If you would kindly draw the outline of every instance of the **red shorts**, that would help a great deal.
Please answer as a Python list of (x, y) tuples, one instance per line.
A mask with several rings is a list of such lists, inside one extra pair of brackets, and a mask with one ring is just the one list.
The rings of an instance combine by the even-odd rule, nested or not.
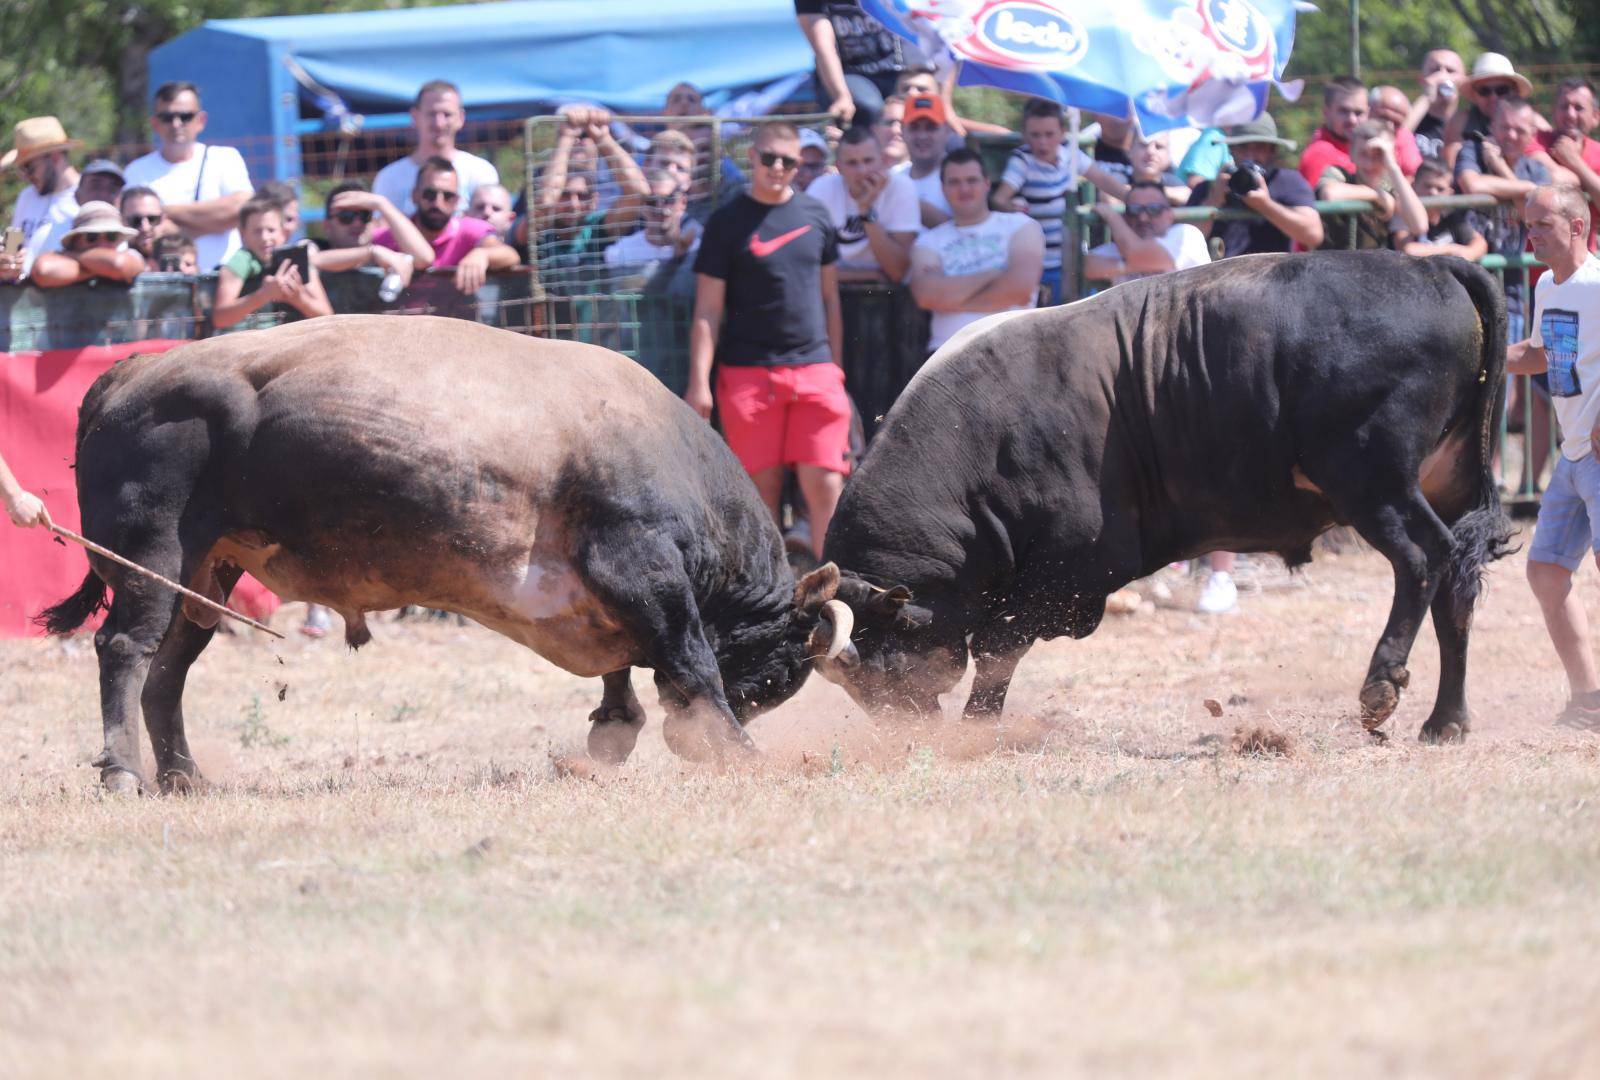
[(838, 365), (828, 362), (799, 365), (767, 367), (720, 366), (715, 394), (726, 441), (750, 474), (785, 465), (804, 464), (846, 474), (850, 471), (849, 452), (850, 405), (844, 386), (844, 373)]

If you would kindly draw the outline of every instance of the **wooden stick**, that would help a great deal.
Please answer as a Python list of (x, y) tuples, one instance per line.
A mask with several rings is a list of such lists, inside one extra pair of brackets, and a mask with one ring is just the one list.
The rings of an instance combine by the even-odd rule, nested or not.
[(52, 523), (48, 526), (53, 532), (119, 564), (150, 578), (188, 598), (195, 600), (222, 614), (279, 638), (283, 639), (285, 635), (261, 623), (212, 600), (130, 560), (62, 526)]

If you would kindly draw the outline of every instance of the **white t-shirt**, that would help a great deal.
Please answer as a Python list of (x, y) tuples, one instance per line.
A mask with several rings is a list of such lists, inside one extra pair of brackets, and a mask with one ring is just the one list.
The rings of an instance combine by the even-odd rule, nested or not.
[[(674, 245), (658, 245), (650, 242), (644, 229), (640, 229), (621, 238), (605, 248), (603, 255), (604, 262), (610, 266), (640, 266), (675, 257)], [(684, 258), (691, 258), (697, 250), (700, 237), (695, 235)]]
[[(1003, 269), (1008, 262), (1010, 240), (1020, 229), (1037, 226), (1027, 214), (992, 212), (981, 222), (970, 226), (958, 226), (950, 220), (922, 234), (913, 247), (930, 249), (939, 256), (942, 274), (956, 276)], [(960, 312), (932, 312), (930, 327), (929, 350), (936, 349), (962, 328), (995, 312)], [(1025, 304), (995, 310), (1023, 310), (1037, 306), (1036, 289)]]
[[(124, 170), (126, 187), (147, 186), (156, 192), (166, 206), (213, 200), (238, 193), (252, 194), (254, 190), (244, 160), (238, 150), (231, 147), (196, 143), (191, 157), (181, 162), (170, 162), (156, 150), (131, 162)], [(241, 242), (238, 228), (196, 237), (197, 263), (202, 272), (212, 271), (239, 249)]]
[[(377, 173), (372, 186), (373, 192), (386, 197), (406, 215), (411, 215), (416, 209), (412, 197), (420, 166), (407, 156), (390, 163)], [(492, 162), (457, 148), (450, 157), (458, 175), (460, 196), (457, 206), (458, 217), (469, 206), (475, 187), (500, 183), (498, 173)]]
[(1566, 281), (1557, 284), (1548, 273), (1536, 285), (1535, 316), (1531, 326), (1530, 343), (1545, 350), (1548, 361), (1549, 389), (1562, 432), (1561, 450), (1569, 460), (1580, 460), (1591, 452), (1590, 435), (1600, 417), (1600, 258), (1591, 253)]
[(937, 167), (925, 176), (919, 179), (911, 175), (911, 162), (907, 161), (895, 166), (891, 171), (891, 175), (903, 175), (913, 183), (920, 200), (937, 208), (947, 215), (952, 212), (942, 190), (940, 171)]
[[(843, 177), (835, 172), (817, 178), (807, 189), (806, 193), (824, 204), (836, 229), (839, 255), (838, 266), (851, 269), (879, 269), (879, 263), (871, 249), (856, 201), (850, 194)], [(921, 229), (917, 190), (909, 176), (903, 173), (889, 175), (887, 184), (874, 200), (873, 208), (881, 225), (886, 231), (918, 233)]]
[(76, 198), (76, 187), (48, 195), (41, 195), (31, 184), (24, 187), (17, 197), (10, 225), (24, 234), (24, 275), (31, 271), (33, 261), (41, 253), (60, 251), (62, 237), (71, 227), (79, 208)]
[[(1206, 239), (1195, 226), (1184, 223), (1175, 223), (1166, 233), (1155, 239), (1170, 254), (1174, 262), (1174, 271), (1207, 264), (1211, 261)], [(1111, 258), (1122, 258), (1116, 243), (1109, 241), (1090, 250), (1089, 254)], [(1119, 284), (1155, 275), (1159, 272), (1127, 272), (1114, 276), (1111, 284)]]

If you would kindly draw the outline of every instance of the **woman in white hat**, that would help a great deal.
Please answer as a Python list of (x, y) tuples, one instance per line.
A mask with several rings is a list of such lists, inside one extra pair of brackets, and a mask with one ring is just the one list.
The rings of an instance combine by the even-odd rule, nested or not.
[(129, 244), (138, 231), (124, 224), (118, 211), (108, 203), (95, 201), (84, 205), (75, 216), (72, 228), (62, 237), (62, 252), (41, 254), (35, 261), (31, 276), (34, 285), (41, 288), (59, 287), (99, 278), (130, 283), (145, 269), (144, 258)]

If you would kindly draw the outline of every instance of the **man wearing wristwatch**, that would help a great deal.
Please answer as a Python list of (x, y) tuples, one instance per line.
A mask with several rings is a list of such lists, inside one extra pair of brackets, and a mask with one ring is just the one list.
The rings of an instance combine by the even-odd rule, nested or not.
[(837, 171), (816, 178), (806, 192), (826, 207), (839, 237), (839, 281), (901, 282), (909, 271), (911, 248), (919, 231), (920, 211), (915, 184), (904, 173), (889, 175), (875, 132), (869, 127), (853, 127), (844, 134), (837, 151)]

